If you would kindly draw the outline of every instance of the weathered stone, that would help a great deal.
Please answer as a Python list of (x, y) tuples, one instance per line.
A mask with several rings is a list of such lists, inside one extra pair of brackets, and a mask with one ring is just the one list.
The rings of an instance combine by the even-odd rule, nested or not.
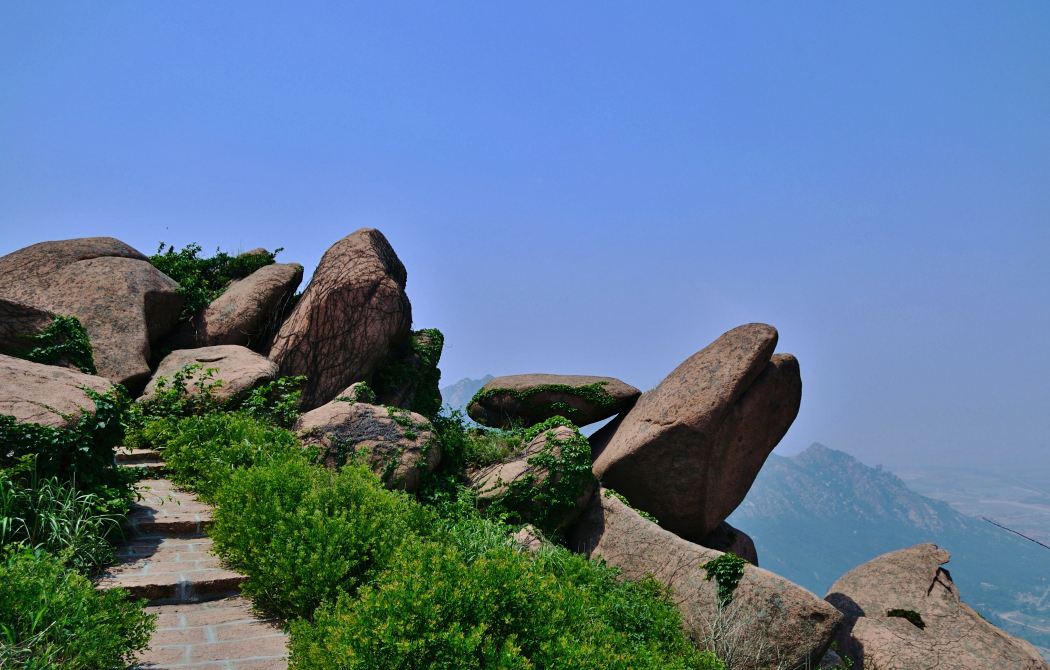
[(751, 537), (724, 521), (698, 543), (702, 546), (724, 552), (731, 552), (755, 566), (759, 565), (756, 547)]
[[(277, 366), (272, 361), (244, 347), (236, 345), (219, 345), (192, 349), (175, 350), (162, 360), (139, 400), (144, 402), (153, 398), (156, 394), (158, 381), (162, 378), (168, 379), (187, 366), (200, 365), (198, 369), (186, 379), (186, 393), (198, 393), (197, 382), (203, 380), (205, 385), (210, 386), (212, 396), (223, 403), (242, 397), (258, 385), (274, 378), (277, 373)], [(205, 374), (210, 370), (214, 372), (209, 376)], [(218, 385), (212, 386), (217, 381)]]
[(36, 244), (0, 258), (0, 295), (56, 314), (76, 316), (90, 336), (97, 373), (136, 392), (143, 387), (150, 374), (151, 347), (176, 324), (183, 301), (176, 283), (151, 265), (139, 252), (113, 238), (85, 238)]
[(81, 387), (85, 387), (99, 393), (105, 393), (112, 389), (112, 384), (106, 379), (61, 367), (36, 363), (0, 354), (0, 414), (13, 416), (19, 423), (33, 423), (59, 428), (69, 428), (85, 411), (94, 414), (94, 403)]
[(315, 408), (335, 397), (338, 392), (354, 381), (371, 381), (371, 376), (396, 345), (407, 338), (411, 322), (411, 306), (404, 290), (407, 278), (405, 268), (384, 236), (375, 229), (360, 229), (334, 244), (323, 256), (306, 291), (277, 334), (269, 354), (284, 375), (307, 375), (307, 383), (303, 393), (302, 405), (304, 409)]
[[(363, 403), (335, 400), (302, 415), (294, 427), (305, 445), (319, 448), (321, 460), (329, 467), (340, 466), (355, 455), (363, 456), (388, 488), (413, 491), (418, 488), (423, 472), (433, 471), (440, 459), (440, 446), (429, 421), (420, 415), (402, 410)], [(339, 397), (351, 397), (352, 389), (346, 389)]]
[(257, 270), (246, 278), (232, 282), (228, 288), (206, 308), (187, 323), (183, 324), (173, 336), (172, 343), (187, 348), (221, 345), (242, 345), (258, 349), (264, 345), (265, 334), (274, 330), (269, 327), (272, 321), (279, 318), (282, 305), (292, 297), (303, 278), (303, 267), (297, 263), (267, 265)]
[(425, 329), (412, 333), (408, 341), (398, 347), (376, 373), (374, 384), (379, 403), (405, 408), (425, 416), (432, 416), (440, 410), (442, 401), (439, 386), (441, 372), (438, 366), (444, 343), (444, 335), (438, 329)]
[(528, 490), (533, 493), (528, 500), (520, 501), (525, 506), (513, 509), (524, 519), (537, 520), (544, 517), (547, 530), (556, 531), (572, 524), (591, 498), (594, 488), (594, 480), (588, 474), (586, 481), (582, 482), (574, 505), (555, 510), (546, 505), (539, 493), (558, 483), (563, 475), (558, 472), (552, 480), (548, 468), (540, 463), (529, 463), (545, 451), (555, 458), (562, 458), (562, 445), (570, 444), (574, 440), (585, 441), (576, 428), (560, 425), (540, 432), (518, 453), (503, 462), (492, 465), (467, 474), (476, 493), (479, 505), (485, 506), (505, 495), (512, 484), (516, 482), (528, 483)]
[(558, 415), (563, 416), (579, 426), (590, 424), (628, 410), (641, 394), (639, 390), (617, 379), (610, 377), (579, 375), (522, 374), (494, 378), (484, 385), (468, 405), (468, 415), (477, 422), (489, 426), (507, 428), (518, 426), (530, 426)]
[(48, 328), (52, 323), (56, 315), (49, 311), (4, 298), (0, 298), (0, 353), (11, 355), (20, 355), (33, 347), (32, 338)]
[(775, 574), (753, 566), (746, 567), (728, 605), (720, 606), (716, 579), (709, 580), (703, 565), (723, 555), (718, 551), (687, 542), (645, 518), (600, 487), (577, 524), (569, 533), (568, 547), (621, 570), (624, 579), (638, 580), (650, 576), (671, 589), (671, 597), (681, 613), (686, 632), (703, 647), (712, 649), (736, 670), (811, 667), (821, 659), (842, 616), (836, 609), (804, 589)]
[(543, 548), (548, 543), (539, 530), (530, 524), (526, 524), (515, 533), (512, 537), (513, 542), (522, 550), (531, 553), (537, 552)]
[(801, 399), (801, 382), (797, 360), (791, 355), (772, 355), (777, 342), (777, 330), (765, 324), (749, 324), (729, 331), (676, 368), (656, 388), (642, 395), (633, 409), (592, 435), (595, 474), (603, 483), (625, 495), (634, 505), (654, 515), (663, 527), (696, 543), (709, 534), (741, 503), (767, 457), (796, 418)]
[(856, 670), (979, 670), (991, 669), (1044, 670), (1050, 667), (1031, 644), (1011, 636), (994, 626), (961, 601), (958, 591), (948, 571), (942, 567), (950, 558), (950, 553), (932, 544), (922, 544), (882, 555), (848, 572), (833, 584), (826, 598), (846, 615), (846, 620), (838, 635), (838, 647), (854, 660)]

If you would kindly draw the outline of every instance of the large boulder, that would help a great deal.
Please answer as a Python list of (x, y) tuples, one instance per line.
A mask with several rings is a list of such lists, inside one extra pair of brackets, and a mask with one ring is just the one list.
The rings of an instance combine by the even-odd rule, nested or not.
[(4, 298), (0, 298), (0, 353), (19, 356), (34, 347), (32, 338), (47, 329), (52, 323), (56, 315), (49, 311)]
[(40, 364), (0, 354), (0, 415), (12, 415), (17, 422), (38, 424), (58, 428), (70, 428), (84, 412), (94, 413), (94, 403), (84, 389), (89, 389), (100, 394), (108, 392), (113, 386), (109, 380), (62, 367)]
[(759, 565), (756, 547), (751, 537), (742, 531), (723, 521), (710, 533), (697, 543), (708, 548), (715, 549), (722, 552), (731, 552), (744, 559), (754, 566)]
[(775, 574), (754, 566), (746, 566), (728, 604), (721, 604), (717, 584), (702, 566), (725, 554), (686, 541), (648, 520), (605, 489), (599, 488), (577, 525), (569, 532), (569, 548), (620, 569), (625, 579), (638, 580), (650, 576), (671, 589), (671, 597), (679, 609), (687, 633), (699, 644), (714, 651), (736, 670), (811, 667), (822, 658), (842, 617), (836, 609), (801, 587)]
[(353, 389), (347, 389), (338, 396), (347, 400), (335, 400), (303, 414), (294, 427), (306, 447), (317, 447), (320, 460), (329, 467), (338, 467), (355, 457), (364, 458), (388, 488), (412, 491), (417, 489), (425, 472), (433, 471), (440, 460), (440, 446), (429, 421), (420, 415), (405, 410), (353, 401)]
[(467, 474), (476, 493), (479, 505), (484, 506), (499, 501), (522, 519), (534, 521), (548, 532), (557, 532), (574, 522), (592, 497), (595, 481), (588, 468), (589, 454), (586, 440), (575, 427), (559, 424), (536, 432), (520, 452), (503, 461)]
[(194, 371), (185, 380), (187, 394), (200, 392), (199, 383), (210, 388), (212, 396), (222, 403), (241, 398), (258, 385), (274, 378), (277, 374), (277, 367), (275, 363), (243, 346), (233, 345), (213, 346), (173, 351), (161, 361), (153, 377), (147, 385), (138, 401), (147, 402), (156, 395), (158, 383), (161, 379), (170, 379), (178, 372), (188, 366), (196, 366)]
[(855, 661), (855, 670), (983, 670), (988, 669), (1045, 670), (1050, 667), (1031, 644), (1013, 637), (992, 625), (962, 601), (949, 572), (942, 567), (951, 557), (947, 551), (933, 544), (922, 544), (882, 555), (848, 572), (832, 585), (826, 598), (846, 615), (845, 623), (838, 635), (838, 647)]
[(644, 394), (629, 412), (591, 436), (594, 453), (594, 473), (605, 484), (625, 495), (633, 504), (658, 518), (661, 526), (688, 540), (699, 542), (710, 533), (741, 503), (766, 459), (798, 414), (801, 398), (801, 379), (797, 360), (791, 355), (773, 355), (777, 340), (777, 330), (765, 324), (749, 324), (731, 330), (678, 366), (654, 389)]
[(192, 319), (181, 326), (171, 339), (174, 344), (187, 348), (221, 345), (242, 345), (257, 349), (264, 348), (269, 345), (265, 334), (272, 335), (276, 328), (271, 328), (272, 322), (280, 317), (282, 308), (293, 295), (303, 279), (303, 266), (296, 263), (279, 264), (275, 263), (261, 268), (244, 278), (233, 282), (223, 293)]
[(477, 392), (468, 405), (468, 415), (477, 422), (491, 427), (510, 428), (517, 426), (530, 426), (558, 415), (569, 419), (579, 426), (597, 422), (629, 409), (641, 394), (639, 390), (617, 379), (610, 377), (579, 375), (523, 374), (497, 377), (489, 381)]
[(183, 302), (176, 283), (151, 265), (139, 252), (113, 238), (86, 238), (64, 241), (39, 243), (0, 258), (0, 296), (58, 314), (76, 316), (89, 333), (98, 374), (137, 392), (149, 378), (152, 346), (175, 325)]
[(378, 230), (365, 228), (352, 233), (329, 248), (322, 258), (307, 289), (277, 334), (269, 354), (283, 375), (307, 375), (307, 382), (303, 392), (302, 408), (312, 409), (334, 398), (339, 391), (356, 381), (368, 381), (393, 348), (407, 338), (411, 324), (411, 308), (405, 289), (407, 278), (406, 270), (387, 240)]

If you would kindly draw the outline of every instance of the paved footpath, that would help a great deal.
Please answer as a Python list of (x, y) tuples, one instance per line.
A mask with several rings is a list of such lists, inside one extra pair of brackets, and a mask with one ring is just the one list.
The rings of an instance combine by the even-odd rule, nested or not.
[(187, 492), (177, 490), (163, 475), (163, 463), (156, 452), (148, 450), (121, 450), (116, 457), (122, 464), (147, 469), (155, 478), (142, 480), (137, 484), (143, 499), (134, 506), (129, 516), (126, 542), (118, 551), (118, 564), (109, 569), (97, 585), (101, 589), (123, 587), (135, 597), (148, 599), (147, 611), (158, 615), (157, 626), (148, 650), (140, 657), (138, 667), (143, 669), (230, 670), (285, 670), (287, 666), (287, 637), (275, 624), (252, 613), (249, 602), (238, 594), (245, 577), (224, 568), (213, 552), (206, 532), (211, 520), (212, 509)]

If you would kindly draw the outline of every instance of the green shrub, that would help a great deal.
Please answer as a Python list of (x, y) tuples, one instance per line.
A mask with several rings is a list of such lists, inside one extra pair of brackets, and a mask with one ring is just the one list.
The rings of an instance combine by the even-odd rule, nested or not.
[[(545, 569), (546, 565), (508, 547), (493, 549), (469, 563), (454, 546), (415, 540), (404, 544), (391, 566), (373, 585), (363, 588), (357, 600), (345, 596), (318, 609), (314, 622), (292, 622), (291, 663), (292, 668), (329, 668), (371, 670), (429, 668), (458, 669), (493, 668), (624, 669), (720, 669), (724, 667), (710, 655), (696, 652), (682, 634), (676, 609), (649, 586), (618, 585), (610, 572), (602, 575), (583, 558), (577, 565), (581, 572), (591, 571), (592, 582), (578, 583)], [(603, 588), (595, 588), (594, 581), (602, 582)]]
[(93, 574), (113, 560), (112, 540), (120, 536), (120, 523), (128, 510), (123, 500), (117, 506), (96, 494), (80, 492), (56, 478), (41, 480), (31, 479), (25, 486), (15, 481), (9, 471), (0, 470), (0, 549), (18, 544), (45, 550), (59, 557), (68, 565), (85, 574)]
[(306, 381), (306, 376), (288, 376), (278, 378), (263, 384), (252, 390), (240, 405), (241, 410), (256, 419), (266, 421), (280, 427), (291, 428), (300, 416), (299, 405), (303, 387)]
[(231, 281), (246, 277), (260, 268), (274, 263), (278, 249), (271, 253), (243, 255), (230, 255), (217, 249), (214, 256), (207, 258), (199, 257), (202, 247), (196, 244), (190, 244), (177, 252), (173, 246), (161, 242), (157, 252), (149, 260), (156, 267), (179, 284), (179, 291), (185, 298), (181, 319), (188, 320), (206, 307), (226, 289)]
[(298, 459), (236, 471), (216, 495), (217, 508), (212, 533), (216, 548), (231, 567), (249, 575), (241, 589), (265, 609), (284, 618), (309, 617), (323, 600), (334, 600), (340, 593), (353, 593), (383, 570), (402, 541), (427, 522), (427, 512), (404, 496), (384, 490), (377, 477), (364, 467), (351, 465), (334, 472)]
[(87, 374), (96, 374), (92, 347), (86, 330), (78, 319), (72, 316), (56, 316), (46, 329), (26, 339), (28, 349), (19, 357), (38, 363), (53, 365), (70, 364)]
[(135, 602), (128, 600), (126, 592), (120, 589), (104, 592), (96, 591), (87, 578), (63, 566), (59, 560), (42, 552), (22, 550), (0, 557), (0, 662), (0, 667), (40, 670), (59, 668), (70, 670), (102, 670), (125, 668), (131, 663), (137, 652), (147, 647), (154, 624), (153, 617), (142, 612), (143, 601)]
[(216, 412), (199, 416), (186, 417), (178, 420), (162, 419), (148, 422), (143, 432), (147, 440), (161, 449), (174, 482), (199, 494), (206, 501), (213, 501), (218, 488), (238, 469), (302, 457), (303, 449), (295, 435), (289, 431), (257, 420), (245, 413)]
[(742, 558), (731, 552), (727, 552), (720, 556), (705, 563), (700, 567), (705, 569), (707, 582), (714, 579), (718, 587), (719, 606), (726, 607), (732, 602), (734, 592), (743, 576), (747, 562)]
[(388, 359), (374, 375), (375, 392), (383, 403), (392, 403), (395, 396), (401, 396), (398, 405), (429, 418), (437, 414), (441, 407), (441, 399), (439, 387), (440, 373), (438, 366), (444, 343), (444, 335), (436, 327), (412, 332), (406, 342), (394, 350)]

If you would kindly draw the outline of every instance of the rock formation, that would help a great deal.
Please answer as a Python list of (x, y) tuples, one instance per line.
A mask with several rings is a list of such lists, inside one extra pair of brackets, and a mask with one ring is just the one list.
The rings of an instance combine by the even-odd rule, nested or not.
[(149, 377), (152, 346), (175, 325), (183, 302), (176, 283), (151, 265), (144, 256), (127, 245), (112, 238), (83, 238), (71, 240), (38, 243), (0, 258), (0, 293), (3, 297), (58, 314), (76, 316), (89, 334), (99, 375), (126, 386), (133, 392), (140, 390)]
[(444, 343), (444, 335), (438, 329), (425, 329), (413, 332), (408, 340), (396, 349), (375, 374), (374, 389), (380, 403), (404, 408), (426, 416), (432, 416), (440, 410), (442, 401), (439, 386), (441, 372), (438, 366)]
[(270, 351), (270, 358), (277, 363), (282, 375), (306, 375), (308, 379), (302, 398), (302, 409), (314, 409), (335, 397), (339, 391), (356, 381), (370, 381), (372, 375), (396, 345), (407, 338), (411, 322), (411, 306), (404, 290), (407, 279), (405, 268), (386, 239), (379, 231), (365, 228), (354, 232), (333, 245), (323, 256), (306, 291), (279, 331)]
[[(186, 379), (187, 393), (198, 392), (197, 384), (201, 381), (210, 386), (212, 396), (220, 401), (225, 402), (242, 397), (256, 386), (275, 377), (277, 373), (277, 367), (275, 363), (245, 347), (234, 345), (220, 345), (174, 351), (162, 360), (139, 400), (147, 401), (154, 397), (160, 378), (169, 378), (187, 366), (194, 365), (200, 366)], [(206, 376), (209, 369), (214, 372)], [(213, 381), (219, 383), (212, 386)]]
[(11, 355), (21, 354), (33, 347), (32, 337), (39, 334), (50, 326), (56, 315), (49, 311), (4, 298), (0, 298), (0, 353)]
[(654, 389), (642, 395), (632, 410), (593, 435), (594, 473), (605, 484), (625, 495), (633, 504), (658, 518), (661, 526), (690, 541), (700, 541), (710, 533), (741, 503), (765, 460), (796, 417), (802, 396), (798, 361), (791, 355), (773, 355), (777, 340), (777, 330), (765, 324), (749, 324), (731, 330), (678, 366)]
[(639, 390), (615, 378), (597, 376), (541, 374), (522, 374), (497, 377), (486, 383), (468, 404), (468, 415), (478, 423), (498, 428), (527, 427), (558, 415), (568, 418), (578, 426), (590, 424), (628, 410), (641, 394)]
[(691, 637), (705, 647), (713, 649), (736, 670), (758, 670), (777, 667), (795, 668), (817, 663), (828, 649), (834, 630), (843, 617), (836, 609), (804, 589), (772, 573), (757, 567), (746, 567), (728, 605), (720, 606), (717, 582), (709, 579), (702, 565), (724, 554), (686, 541), (643, 517), (605, 489), (599, 488), (577, 525), (569, 532), (569, 547), (621, 569), (624, 578), (638, 580), (650, 576), (671, 589), (671, 595), (682, 615), (684, 626)]
[[(335, 400), (302, 415), (294, 428), (301, 437), (304, 445), (318, 448), (320, 459), (330, 467), (337, 467), (356, 456), (365, 459), (388, 488), (410, 491), (417, 489), (424, 472), (433, 471), (440, 460), (441, 450), (428, 420), (420, 415), (407, 411), (348, 400)], [(353, 398), (353, 391), (347, 388), (339, 397)]]
[(988, 669), (1045, 670), (1050, 667), (1032, 645), (1009, 635), (989, 623), (960, 600), (960, 596), (949, 572), (942, 567), (950, 558), (949, 553), (933, 544), (922, 544), (882, 555), (848, 572), (832, 585), (825, 599), (842, 611), (846, 618), (838, 637), (839, 648), (854, 660), (856, 670), (982, 670)]
[(698, 544), (708, 548), (715, 549), (722, 552), (731, 552), (744, 559), (755, 566), (759, 565), (756, 547), (751, 537), (742, 531), (723, 521), (710, 533), (701, 540)]
[(0, 354), (0, 415), (11, 415), (20, 423), (31, 423), (60, 428), (68, 428), (85, 412), (94, 413), (94, 403), (83, 389), (87, 388), (98, 393), (105, 393), (112, 388), (112, 383), (101, 377), (89, 375), (62, 367), (36, 363)]

